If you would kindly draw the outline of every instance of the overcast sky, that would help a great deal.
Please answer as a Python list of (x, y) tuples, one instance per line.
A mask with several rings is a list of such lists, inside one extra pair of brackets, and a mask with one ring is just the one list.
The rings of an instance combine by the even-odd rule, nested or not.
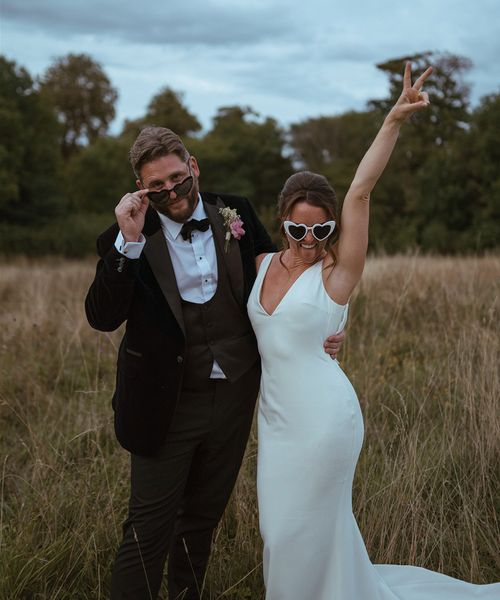
[(295, 3), (291, 0), (192, 0), (181, 2), (165, 0), (85, 0), (78, 2), (63, 0), (1, 0), (1, 54), (27, 68), (33, 76), (42, 74), (55, 58), (70, 53), (87, 53), (100, 63), (119, 93), (114, 131), (118, 131), (124, 119), (142, 116), (151, 97), (166, 85), (184, 94), (184, 103), (208, 129), (219, 106), (248, 105), (264, 116), (272, 116), (284, 125), (311, 117), (340, 113), (352, 109), (364, 109), (367, 99), (384, 97), (387, 92), (387, 78), (374, 67), (378, 62), (426, 50), (446, 51), (470, 58), (475, 64), (465, 80), (471, 85), (473, 104), (484, 94), (500, 91), (500, 0), (342, 0), (307, 0)]

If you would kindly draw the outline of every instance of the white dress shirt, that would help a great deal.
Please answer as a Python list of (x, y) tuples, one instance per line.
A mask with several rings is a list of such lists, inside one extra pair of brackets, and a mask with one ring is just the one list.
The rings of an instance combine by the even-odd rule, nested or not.
[[(196, 230), (192, 231), (192, 242), (183, 239), (180, 233), (183, 223), (178, 223), (158, 212), (161, 223), (162, 230), (168, 247), (180, 295), (186, 301), (199, 304), (205, 303), (214, 296), (217, 286), (218, 277), (216, 252), (211, 227), (203, 232)], [(146, 241), (142, 233), (138, 242), (124, 242), (123, 234), (119, 232), (115, 244), (116, 249), (122, 254), (131, 259), (139, 258)], [(191, 218), (199, 220), (207, 218), (205, 210), (200, 196)], [(210, 378), (225, 378), (224, 372), (215, 360)]]

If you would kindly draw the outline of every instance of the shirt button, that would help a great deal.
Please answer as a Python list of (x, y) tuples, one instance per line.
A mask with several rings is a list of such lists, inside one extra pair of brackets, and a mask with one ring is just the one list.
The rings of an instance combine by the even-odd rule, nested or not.
[(177, 362), (178, 364), (182, 364), (183, 362), (183, 357), (180, 355), (178, 355), (177, 358)]

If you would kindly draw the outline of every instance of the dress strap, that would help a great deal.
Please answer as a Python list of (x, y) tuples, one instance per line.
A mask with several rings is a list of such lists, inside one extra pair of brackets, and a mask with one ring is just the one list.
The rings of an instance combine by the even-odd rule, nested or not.
[(273, 257), (276, 253), (268, 253), (264, 258), (261, 263), (257, 274), (257, 279), (261, 281), (264, 277), (268, 269), (270, 264)]

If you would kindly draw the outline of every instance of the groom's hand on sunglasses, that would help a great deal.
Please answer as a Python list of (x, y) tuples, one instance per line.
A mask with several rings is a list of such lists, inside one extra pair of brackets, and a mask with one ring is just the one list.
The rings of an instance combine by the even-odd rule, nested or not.
[(345, 333), (344, 331), (330, 336), (326, 339), (324, 343), (324, 347), (325, 353), (329, 354), (332, 359), (336, 359), (338, 353), (345, 338)]
[(149, 204), (149, 200), (147, 196), (149, 189), (142, 189), (124, 195), (115, 209), (115, 214), (119, 227), (126, 242), (134, 242), (138, 241), (144, 225), (146, 212)]

